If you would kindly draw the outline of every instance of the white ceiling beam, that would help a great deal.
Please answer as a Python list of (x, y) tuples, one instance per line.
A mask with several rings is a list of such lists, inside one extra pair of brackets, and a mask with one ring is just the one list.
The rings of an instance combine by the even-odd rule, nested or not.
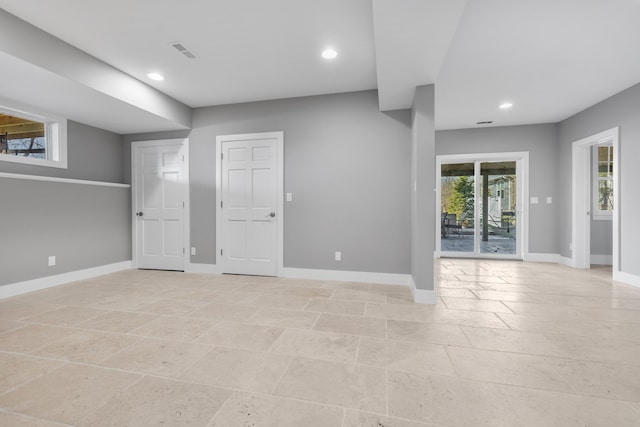
[(435, 83), (467, 3), (467, 0), (372, 0), (377, 74), (380, 110), (385, 111), (408, 108), (412, 106), (415, 87)]
[[(15, 58), (24, 64), (30, 64), (34, 67), (65, 80), (65, 84), (60, 86), (60, 94), (53, 90), (49, 90), (50, 97), (70, 97), (75, 89), (83, 94), (82, 98), (87, 99), (86, 93), (95, 92), (95, 102), (104, 102), (104, 96), (111, 98), (109, 107), (113, 107), (114, 101), (118, 101), (126, 111), (134, 111), (140, 116), (141, 126), (138, 132), (146, 131), (143, 116), (148, 115), (148, 122), (157, 128), (160, 121), (165, 123), (162, 128), (186, 129), (191, 127), (191, 109), (187, 106), (80, 50), (5, 11), (0, 8), (0, 53)], [(20, 99), (26, 103), (48, 103), (46, 96), (37, 96), (32, 99)], [(69, 118), (74, 119), (74, 112), (82, 118), (85, 106), (79, 105), (77, 113), (70, 105)], [(2, 81), (3, 86), (11, 85), (11, 81)], [(3, 74), (9, 75), (11, 70), (3, 70)], [(51, 100), (51, 106), (60, 101)], [(45, 108), (54, 109), (47, 105), (40, 105)]]

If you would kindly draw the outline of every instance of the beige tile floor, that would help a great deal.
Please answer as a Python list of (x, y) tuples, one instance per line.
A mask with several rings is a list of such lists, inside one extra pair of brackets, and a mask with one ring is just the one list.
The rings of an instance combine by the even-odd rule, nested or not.
[(607, 269), (580, 271), (557, 265), (485, 260), (437, 260), (438, 302), (435, 306), (413, 305), (409, 290), (401, 286), (238, 276), (213, 276), (151, 271), (126, 271), (0, 301), (0, 426), (73, 426), (332, 427), (517, 426), (640, 426), (640, 289), (612, 282)]

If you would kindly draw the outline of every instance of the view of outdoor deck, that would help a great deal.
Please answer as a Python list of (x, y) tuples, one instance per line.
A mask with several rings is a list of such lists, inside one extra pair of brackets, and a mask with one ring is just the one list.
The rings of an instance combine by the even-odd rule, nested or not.
[(516, 209), (517, 193), (515, 160), (504, 162), (486, 162), (478, 163), (478, 171), (475, 163), (442, 164), (441, 172), (441, 252), (470, 253), (510, 255), (517, 254), (516, 240)]

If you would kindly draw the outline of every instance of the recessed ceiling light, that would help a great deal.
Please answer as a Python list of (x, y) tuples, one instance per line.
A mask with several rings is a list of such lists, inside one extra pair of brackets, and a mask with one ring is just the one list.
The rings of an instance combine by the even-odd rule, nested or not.
[(157, 81), (163, 81), (165, 77), (158, 73), (152, 72), (153, 73), (148, 73), (147, 76), (151, 79)]
[(337, 57), (337, 53), (334, 49), (328, 48), (329, 49), (325, 49), (322, 53), (322, 57), (326, 59), (333, 59)]
[(501, 104), (500, 103), (499, 108), (505, 110), (503, 109), (508, 109), (512, 107), (514, 105), (510, 102), (505, 102)]

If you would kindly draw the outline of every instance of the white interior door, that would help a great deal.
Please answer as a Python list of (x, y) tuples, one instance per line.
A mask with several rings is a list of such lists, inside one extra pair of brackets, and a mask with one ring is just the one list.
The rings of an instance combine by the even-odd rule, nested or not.
[(279, 250), (278, 227), (281, 212), (279, 200), (279, 143), (282, 139), (282, 133), (227, 136), (218, 138), (219, 148), (221, 152), (221, 181), (220, 208), (222, 220), (222, 238), (220, 244), (220, 255), (223, 273), (276, 276), (278, 272), (278, 260)]
[(186, 197), (188, 181), (186, 175), (186, 145), (184, 140), (170, 142), (154, 141), (134, 143), (134, 179), (135, 245), (136, 264), (138, 268), (170, 270), (184, 270), (185, 244), (185, 217)]

